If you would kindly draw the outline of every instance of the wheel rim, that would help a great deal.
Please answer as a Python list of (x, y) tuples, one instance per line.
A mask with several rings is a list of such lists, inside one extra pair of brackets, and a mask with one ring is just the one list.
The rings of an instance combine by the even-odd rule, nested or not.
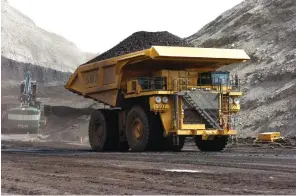
[(141, 120), (139, 118), (135, 118), (133, 122), (132, 127), (134, 137), (138, 140), (141, 140), (143, 136), (143, 126)]

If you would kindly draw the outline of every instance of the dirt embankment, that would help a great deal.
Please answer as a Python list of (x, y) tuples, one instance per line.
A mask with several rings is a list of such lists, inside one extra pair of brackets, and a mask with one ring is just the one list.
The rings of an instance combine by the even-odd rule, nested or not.
[(19, 104), (19, 101), (17, 99), (20, 94), (20, 85), (21, 81), (25, 80), (25, 75), (27, 70), (30, 70), (32, 74), (32, 80), (36, 80), (38, 85), (37, 88), (37, 96), (43, 100), (45, 104), (55, 106), (66, 106), (76, 108), (86, 108), (93, 104), (93, 100), (86, 99), (68, 91), (64, 87), (71, 74), (70, 72), (63, 72), (33, 64), (18, 62), (1, 56), (1, 92), (2, 104)]
[(32, 74), (32, 79), (37, 81), (37, 82), (43, 84), (41, 83), (54, 84), (55, 82), (61, 84), (66, 82), (71, 74), (70, 72), (63, 72), (33, 64), (29, 63), (24, 63), (12, 60), (7, 58), (3, 56), (1, 56), (1, 78), (2, 86), (5, 87), (5, 83), (9, 82), (10, 81), (23, 81), (25, 78), (26, 71), (30, 70)]

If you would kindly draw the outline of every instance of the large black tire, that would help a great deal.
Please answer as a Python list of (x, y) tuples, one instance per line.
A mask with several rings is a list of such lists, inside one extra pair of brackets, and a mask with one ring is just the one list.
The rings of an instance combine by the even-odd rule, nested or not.
[(92, 149), (92, 150), (97, 151), (113, 151), (118, 149), (118, 142), (119, 144), (118, 136), (117, 117), (109, 111), (104, 111), (96, 110), (91, 114), (91, 118), (89, 124), (89, 142)]
[(212, 140), (202, 140), (202, 136), (196, 136), (195, 139), (196, 146), (202, 151), (214, 152), (218, 152), (223, 150), (226, 146), (228, 141), (228, 136), (217, 136)]
[(150, 150), (153, 146), (153, 142), (155, 142), (156, 136), (155, 132), (156, 133), (160, 131), (155, 129), (154, 124), (155, 120), (151, 112), (146, 111), (139, 106), (135, 106), (130, 109), (130, 110), (127, 116), (126, 121), (126, 135), (128, 143), (131, 149), (131, 151), (138, 152), (142, 152), (148, 150)]

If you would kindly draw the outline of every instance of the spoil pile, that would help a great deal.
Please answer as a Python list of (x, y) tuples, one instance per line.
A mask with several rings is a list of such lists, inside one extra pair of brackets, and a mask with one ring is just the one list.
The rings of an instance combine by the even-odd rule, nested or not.
[(154, 45), (155, 46), (182, 46), (187, 47), (194, 46), (183, 39), (170, 33), (166, 31), (156, 32), (150, 32), (140, 31), (134, 33), (112, 48), (84, 64), (86, 64), (91, 63), (122, 55), (129, 53), (134, 52), (141, 50), (147, 49)]

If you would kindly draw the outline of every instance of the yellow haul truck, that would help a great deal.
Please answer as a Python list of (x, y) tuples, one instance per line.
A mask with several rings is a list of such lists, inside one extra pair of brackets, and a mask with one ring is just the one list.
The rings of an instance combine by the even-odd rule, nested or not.
[(183, 148), (186, 136), (193, 136), (197, 146), (202, 151), (222, 151), (227, 144), (228, 136), (236, 134), (235, 125), (235, 115), (240, 110), (239, 97), (243, 95), (240, 91), (238, 78), (229, 76), (229, 73), (216, 71), (219, 67), (233, 63), (244, 62), (250, 58), (243, 50), (231, 49), (220, 49), (185, 47), (154, 46), (148, 49), (100, 61), (79, 66), (69, 79), (65, 87), (69, 90), (85, 97), (93, 99), (109, 106), (109, 109), (97, 109), (92, 113), (89, 124), (89, 141), (92, 149), (96, 151), (126, 151), (130, 149), (134, 151), (159, 150), (168, 150), (179, 151)]

